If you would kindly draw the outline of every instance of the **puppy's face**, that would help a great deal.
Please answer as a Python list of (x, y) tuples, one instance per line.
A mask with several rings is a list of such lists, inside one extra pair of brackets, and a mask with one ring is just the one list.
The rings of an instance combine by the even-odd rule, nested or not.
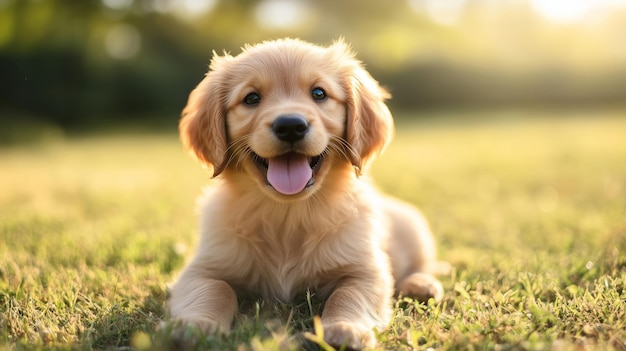
[(361, 168), (365, 160), (383, 148), (392, 130), (391, 117), (383, 101), (387, 95), (352, 56), (343, 43), (338, 43), (328, 48), (319, 47), (296, 40), (280, 40), (249, 47), (237, 57), (225, 56), (213, 58), (210, 73), (191, 94), (181, 122), (181, 135), (184, 142), (202, 162), (213, 167), (215, 176), (227, 169), (247, 174), (265, 194), (280, 200), (294, 200), (308, 197), (320, 188), (331, 167), (337, 167), (337, 162), (343, 162)]
[(232, 85), (228, 87), (226, 106), (226, 124), (234, 158), (257, 183), (262, 190), (272, 196), (298, 198), (312, 193), (319, 187), (330, 164), (329, 159), (343, 153), (341, 141), (344, 136), (346, 120), (346, 94), (333, 73), (327, 52), (323, 50), (291, 50), (285, 53), (281, 47), (265, 46), (250, 49), (241, 57), (236, 58), (237, 69), (233, 73)]

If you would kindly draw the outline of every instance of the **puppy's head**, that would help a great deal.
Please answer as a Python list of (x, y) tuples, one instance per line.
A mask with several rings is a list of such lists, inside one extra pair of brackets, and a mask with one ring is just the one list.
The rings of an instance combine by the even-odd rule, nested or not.
[(385, 147), (393, 131), (392, 119), (384, 100), (389, 96), (363, 68), (342, 40), (326, 48), (291, 39), (283, 39), (246, 47), (236, 58), (228, 55), (214, 57), (206, 77), (191, 93), (180, 123), (180, 132), (183, 143), (204, 164), (212, 168), (214, 177), (226, 171), (245, 172), (267, 194), (281, 200), (306, 198), (321, 187), (325, 177), (333, 167), (350, 164), (360, 173), (370, 160)]

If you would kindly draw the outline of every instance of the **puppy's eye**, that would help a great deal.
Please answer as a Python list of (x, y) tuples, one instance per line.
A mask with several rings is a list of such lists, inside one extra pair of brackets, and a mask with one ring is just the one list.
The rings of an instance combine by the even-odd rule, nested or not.
[(252, 106), (256, 105), (260, 103), (261, 99), (260, 95), (257, 93), (253, 92), (246, 95), (243, 100), (243, 103), (246, 105)]
[(317, 87), (313, 89), (312, 88), (311, 94), (312, 98), (317, 101), (322, 101), (326, 99), (327, 97), (326, 92), (321, 88)]

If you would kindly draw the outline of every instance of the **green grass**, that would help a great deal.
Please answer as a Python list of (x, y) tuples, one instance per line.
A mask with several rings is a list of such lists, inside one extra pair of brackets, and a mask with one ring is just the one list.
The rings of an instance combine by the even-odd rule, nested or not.
[[(430, 219), (438, 241), (440, 258), (453, 264), (451, 274), (441, 277), (446, 293), (442, 303), (424, 306), (405, 299), (398, 302), (391, 327), (379, 335), (382, 349), (603, 350), (626, 350), (626, 120), (624, 111), (603, 111), (572, 114), (495, 112), (466, 114), (429, 114), (427, 119), (399, 122), (396, 139), (371, 172), (381, 188), (418, 205)], [(197, 244), (194, 201), (209, 176), (184, 153), (175, 135), (118, 135), (49, 139), (45, 142), (0, 148), (0, 345), (0, 349), (88, 350), (97, 349), (170, 349), (175, 347), (167, 330), (156, 330), (165, 313), (166, 287)], [(321, 305), (304, 294), (298, 302), (288, 305), (244, 300), (231, 335), (200, 338), (196, 349), (273, 350), (297, 346), (302, 331), (311, 330)]]

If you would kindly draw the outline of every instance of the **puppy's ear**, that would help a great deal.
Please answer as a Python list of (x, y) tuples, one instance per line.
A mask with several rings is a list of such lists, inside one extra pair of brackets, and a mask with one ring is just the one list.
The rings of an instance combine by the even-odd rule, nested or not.
[(382, 152), (391, 139), (394, 129), (392, 116), (385, 102), (391, 95), (379, 85), (363, 67), (360, 62), (354, 59), (352, 54), (342, 42), (337, 42), (334, 47), (340, 46), (349, 56), (350, 63), (345, 85), (347, 92), (347, 110), (346, 139), (351, 147), (350, 159), (354, 167), (360, 172), (365, 169), (368, 163), (373, 157)]
[(214, 177), (220, 174), (226, 166), (227, 136), (225, 114), (225, 92), (222, 88), (222, 67), (231, 57), (226, 55), (222, 57), (214, 56), (210, 66), (210, 70), (205, 77), (190, 94), (186, 106), (183, 110), (179, 126), (180, 137), (185, 147), (204, 165), (212, 169)]

